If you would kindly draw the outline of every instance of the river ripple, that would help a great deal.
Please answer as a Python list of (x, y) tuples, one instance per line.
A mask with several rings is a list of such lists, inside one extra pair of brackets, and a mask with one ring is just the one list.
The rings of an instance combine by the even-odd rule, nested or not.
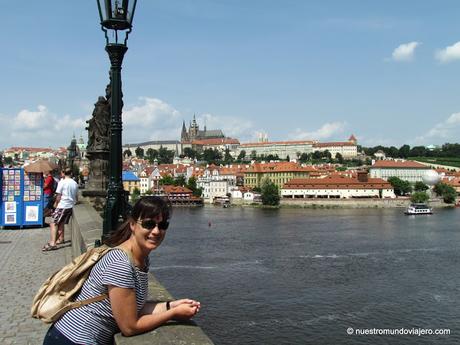
[[(265, 210), (261, 209), (204, 207), (194, 209), (180, 208), (174, 209), (173, 220), (164, 243), (151, 257), (151, 270), (175, 297), (191, 297), (202, 301), (202, 310), (195, 320), (217, 344), (453, 344), (460, 342), (460, 275), (459, 271), (460, 209), (438, 209), (433, 216), (405, 216), (402, 209), (331, 209), (327, 210), (299, 209)], [(357, 329), (372, 328), (450, 328), (451, 336), (368, 336), (347, 335), (346, 330), (350, 327)]]

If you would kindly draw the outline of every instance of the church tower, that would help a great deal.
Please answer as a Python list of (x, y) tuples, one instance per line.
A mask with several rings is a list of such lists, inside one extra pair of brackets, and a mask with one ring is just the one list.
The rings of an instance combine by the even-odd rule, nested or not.
[(357, 140), (355, 136), (353, 135), (355, 134), (351, 134), (351, 135), (348, 140), (350, 142), (356, 145), (357, 145)]
[(190, 141), (191, 141), (197, 138), (198, 136), (199, 131), (199, 127), (196, 121), (195, 113), (193, 119), (193, 120), (190, 127), (189, 132), (189, 137)]
[(185, 142), (189, 141), (189, 136), (186, 129), (185, 122), (184, 120), (183, 123), (181, 134), (181, 142)]

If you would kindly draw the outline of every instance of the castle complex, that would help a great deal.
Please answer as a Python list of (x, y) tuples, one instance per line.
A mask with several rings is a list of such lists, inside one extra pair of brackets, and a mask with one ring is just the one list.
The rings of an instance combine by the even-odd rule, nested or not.
[(190, 143), (193, 141), (198, 140), (209, 139), (213, 139), (226, 138), (221, 130), (207, 130), (205, 124), (204, 130), (200, 130), (198, 125), (196, 121), (195, 114), (193, 120), (190, 124), (187, 132), (185, 122), (184, 120), (181, 133), (181, 143)]

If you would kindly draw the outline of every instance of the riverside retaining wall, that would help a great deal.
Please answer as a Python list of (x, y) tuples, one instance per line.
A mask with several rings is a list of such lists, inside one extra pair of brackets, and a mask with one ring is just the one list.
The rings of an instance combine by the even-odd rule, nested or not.
[[(404, 208), (410, 205), (411, 201), (407, 198), (387, 199), (316, 199), (289, 199), (281, 199), (280, 204), (282, 206), (313, 208), (393, 208), (397, 207)], [(449, 206), (438, 199), (430, 200), (429, 205), (432, 207), (444, 207)]]

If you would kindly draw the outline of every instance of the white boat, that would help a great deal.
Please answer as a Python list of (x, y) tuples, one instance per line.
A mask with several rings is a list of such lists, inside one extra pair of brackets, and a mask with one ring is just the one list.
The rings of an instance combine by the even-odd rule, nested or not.
[(408, 215), (423, 215), (432, 214), (432, 208), (429, 207), (425, 204), (420, 204), (416, 203), (418, 204), (412, 204), (406, 209), (405, 214)]

